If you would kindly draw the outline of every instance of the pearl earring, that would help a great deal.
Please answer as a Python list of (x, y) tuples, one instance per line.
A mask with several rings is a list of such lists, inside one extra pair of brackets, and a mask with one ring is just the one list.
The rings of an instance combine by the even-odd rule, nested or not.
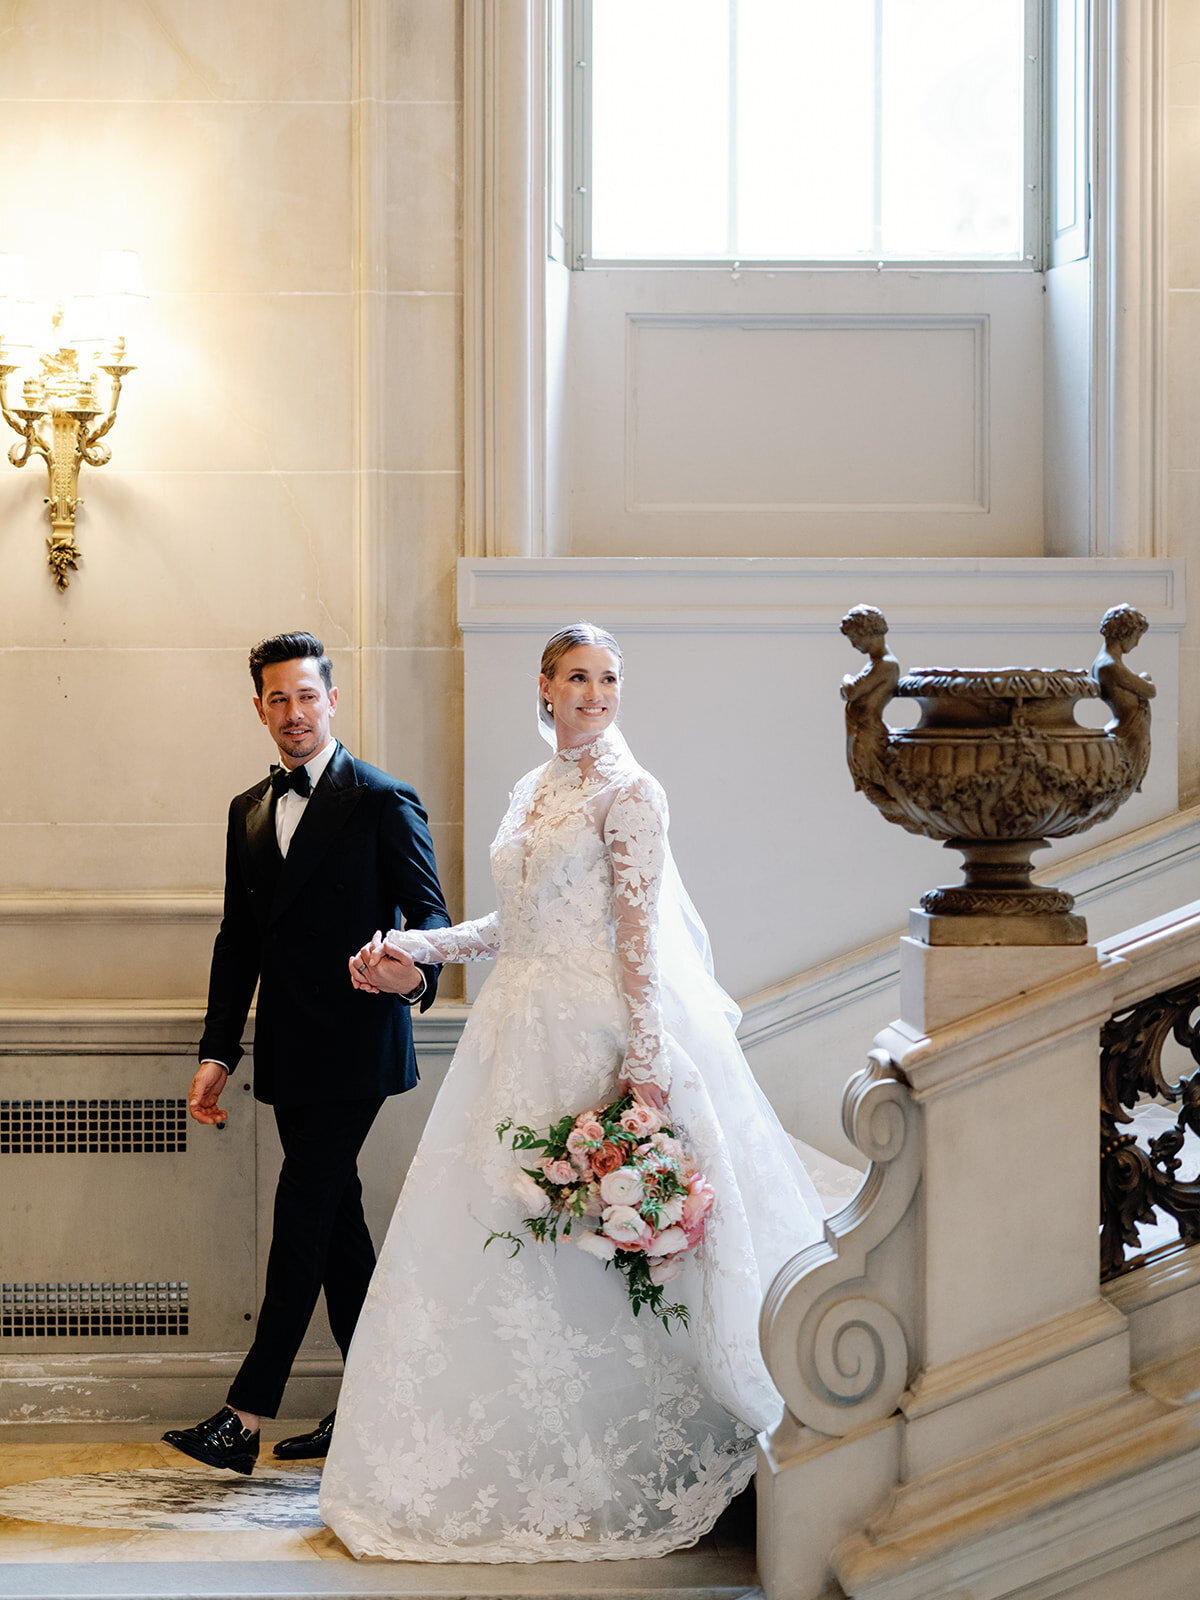
[(548, 699), (544, 703), (546, 712), (551, 715), (553, 715), (553, 705)]

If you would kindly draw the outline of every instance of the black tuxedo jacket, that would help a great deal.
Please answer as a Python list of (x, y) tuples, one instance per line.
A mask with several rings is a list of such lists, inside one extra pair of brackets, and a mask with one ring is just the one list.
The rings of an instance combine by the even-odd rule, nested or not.
[[(412, 1088), (417, 1078), (409, 1007), (395, 996), (363, 994), (350, 985), (347, 959), (381, 928), (449, 926), (424, 811), (411, 787), (352, 757), (340, 744), (314, 789), (284, 858), (277, 847), (274, 800), (269, 777), (234, 799), (229, 810), (223, 919), (214, 945), (206, 1019), (198, 1056), (235, 1068), (243, 1053), (240, 1042), (256, 984), (258, 988), (254, 1051), (254, 1093), (259, 1100), (284, 1105), (381, 1097)], [(420, 1009), (433, 1003), (439, 968), (423, 967), (428, 987)]]

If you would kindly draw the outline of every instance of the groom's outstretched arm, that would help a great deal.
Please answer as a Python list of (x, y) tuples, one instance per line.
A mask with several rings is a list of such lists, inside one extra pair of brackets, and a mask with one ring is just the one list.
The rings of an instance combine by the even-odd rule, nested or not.
[(241, 1041), (259, 975), (260, 959), (251, 906), (235, 836), (239, 823), (236, 800), (231, 806), (228, 820), (223, 915), (213, 948), (205, 1026), (199, 1048), (200, 1061), (217, 1061), (231, 1072), (243, 1056)]

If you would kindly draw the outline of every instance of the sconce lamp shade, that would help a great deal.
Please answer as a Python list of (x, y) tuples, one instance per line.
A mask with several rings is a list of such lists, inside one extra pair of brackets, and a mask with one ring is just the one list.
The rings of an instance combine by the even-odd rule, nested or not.
[(148, 298), (143, 283), (138, 252), (130, 250), (103, 251), (100, 262), (99, 278), (96, 288), (97, 296), (112, 296), (119, 295), (142, 299)]
[(9, 301), (24, 300), (27, 296), (25, 257), (15, 252), (0, 252), (0, 301)]
[(26, 274), (24, 256), (11, 252), (0, 252), (0, 339), (8, 353), (31, 346), (31, 304), (26, 298)]
[(86, 294), (72, 297), (67, 304), (62, 322), (63, 343), (73, 347), (100, 342), (106, 332), (97, 295)]

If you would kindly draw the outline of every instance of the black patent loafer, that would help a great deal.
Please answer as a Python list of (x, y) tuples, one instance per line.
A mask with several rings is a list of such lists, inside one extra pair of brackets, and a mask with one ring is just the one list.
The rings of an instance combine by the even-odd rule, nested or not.
[(163, 1441), (195, 1460), (216, 1468), (226, 1468), (245, 1475), (252, 1473), (259, 1451), (259, 1432), (244, 1429), (238, 1416), (227, 1406), (219, 1412), (191, 1428), (166, 1431), (162, 1437)]
[(278, 1459), (295, 1460), (325, 1458), (328, 1452), (336, 1415), (336, 1410), (326, 1417), (309, 1433), (280, 1440), (275, 1444), (273, 1453)]

